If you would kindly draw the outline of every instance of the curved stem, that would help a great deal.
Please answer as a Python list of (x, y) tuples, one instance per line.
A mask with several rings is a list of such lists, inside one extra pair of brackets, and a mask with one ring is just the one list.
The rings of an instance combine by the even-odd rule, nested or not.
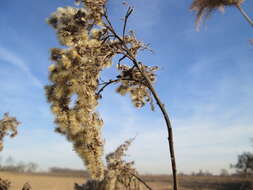
[(173, 177), (173, 190), (177, 190), (178, 189), (177, 180), (177, 176), (176, 161), (174, 149), (173, 135), (172, 126), (167, 112), (164, 105), (161, 101), (150, 80), (146, 74), (142, 69), (140, 64), (136, 59), (134, 55), (130, 52), (126, 44), (125, 43), (124, 39), (121, 38), (115, 31), (105, 11), (105, 15), (104, 16), (109, 25), (107, 28), (111, 31), (114, 36), (120, 41), (123, 47), (123, 49), (126, 53), (125, 55), (129, 58), (138, 69), (143, 77), (147, 84), (147, 86), (151, 92), (154, 98), (162, 113), (166, 123), (168, 135), (169, 148), (170, 152), (170, 157), (172, 169)]
[(109, 80), (109, 81), (102, 84), (104, 86), (96, 93), (99, 97), (101, 93), (108, 85), (109, 85), (113, 83), (119, 82), (119, 79), (114, 79), (116, 80)]
[(253, 21), (243, 9), (238, 3), (236, 6), (245, 19), (247, 20), (249, 24), (253, 27)]
[(128, 53), (132, 58), (133, 62), (139, 70), (146, 81), (148, 87), (155, 99), (157, 104), (159, 107), (162, 113), (166, 123), (168, 135), (169, 148), (170, 152), (170, 156), (172, 168), (173, 176), (173, 190), (177, 190), (177, 177), (176, 160), (175, 156), (174, 147), (173, 135), (172, 126), (167, 112), (165, 108), (153, 86), (151, 82), (146, 74), (141, 68), (139, 64), (136, 60), (131, 54), (132, 53), (128, 51)]
[(101, 94), (104, 89), (111, 84), (113, 84), (121, 81), (122, 80), (134, 82), (138, 83), (142, 85), (147, 86), (143, 81), (140, 81), (132, 79), (118, 78), (120, 79), (110, 80), (107, 82), (105, 82), (99, 85), (103, 85), (98, 91), (96, 94), (97, 96), (101, 97)]

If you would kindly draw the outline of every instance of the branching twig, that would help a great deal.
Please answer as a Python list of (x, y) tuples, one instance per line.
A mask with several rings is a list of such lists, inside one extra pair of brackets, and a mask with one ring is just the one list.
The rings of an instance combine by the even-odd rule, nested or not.
[(96, 93), (98, 97), (99, 96), (100, 97), (102, 91), (109, 85), (113, 83), (115, 83), (119, 82), (120, 79), (116, 79), (114, 80), (110, 80), (107, 82), (101, 83), (103, 84), (100, 84), (104, 86)]
[(133, 8), (131, 7), (129, 7), (125, 16), (123, 30), (123, 36), (122, 34), (124, 40), (125, 34), (125, 33), (127, 22), (129, 17), (133, 11)]
[(109, 25), (107, 27), (115, 36), (121, 43), (122, 47), (120, 48), (124, 51), (125, 51), (126, 56), (129, 58), (138, 69), (145, 80), (147, 84), (147, 86), (151, 92), (156, 101), (156, 102), (160, 109), (162, 113), (166, 123), (168, 135), (169, 148), (170, 152), (170, 156), (172, 168), (173, 178), (173, 189), (176, 190), (177, 190), (177, 178), (176, 171), (177, 173), (176, 166), (176, 162), (174, 150), (173, 133), (171, 123), (167, 112), (164, 106), (154, 88), (150, 80), (146, 74), (145, 71), (143, 71), (140, 64), (136, 59), (127, 46), (124, 40), (124, 38), (122, 39), (115, 31), (105, 11), (105, 15), (104, 16)]
[(140, 81), (132, 79), (120, 78), (119, 79), (111, 80), (107, 81), (109, 82), (104, 82), (98, 85), (103, 85), (98, 91), (96, 94), (99, 98), (100, 97), (102, 92), (105, 88), (111, 84), (119, 82), (121, 80), (125, 80), (138, 83), (142, 85), (147, 86), (144, 82), (145, 81)]

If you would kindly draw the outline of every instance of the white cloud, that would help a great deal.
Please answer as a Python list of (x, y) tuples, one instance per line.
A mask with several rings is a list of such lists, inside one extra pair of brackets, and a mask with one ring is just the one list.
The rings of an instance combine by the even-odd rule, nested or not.
[(17, 56), (12, 52), (2, 47), (0, 47), (0, 60), (3, 60), (8, 62), (13, 65), (17, 67), (21, 70), (30, 78), (34, 85), (40, 88), (44, 87), (43, 86), (42, 82), (35, 76), (33, 74), (30, 69), (27, 65), (24, 60)]

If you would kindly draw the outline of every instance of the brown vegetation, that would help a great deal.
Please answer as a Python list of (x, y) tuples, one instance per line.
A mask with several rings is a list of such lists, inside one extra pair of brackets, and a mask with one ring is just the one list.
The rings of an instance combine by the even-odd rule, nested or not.
[[(65, 177), (60, 175), (58, 176), (54, 174), (53, 175), (49, 173), (39, 174), (28, 174), (12, 173), (0, 172), (0, 176), (10, 179), (12, 182), (11, 186), (9, 190), (20, 190), (23, 186), (24, 182), (28, 182), (32, 186), (34, 190), (68, 190), (73, 189), (75, 183), (80, 184), (84, 183), (87, 179), (86, 180), (82, 177)], [(239, 190), (241, 187), (241, 190), (252, 190), (253, 179), (246, 179), (241, 177), (231, 176), (226, 177), (214, 176), (179, 176), (179, 189), (182, 190)], [(165, 175), (145, 175), (141, 176), (147, 183), (151, 188), (155, 190), (159, 190), (172, 189), (172, 180), (168, 181), (169, 176)]]
[(16, 136), (18, 132), (17, 131), (17, 126), (21, 123), (17, 121), (15, 117), (10, 117), (8, 113), (5, 113), (2, 120), (0, 120), (0, 152), (2, 151), (4, 147), (3, 143), (6, 136), (10, 136), (12, 138)]
[(216, 10), (218, 9), (222, 11), (224, 11), (225, 6), (226, 7), (230, 7), (232, 6), (237, 8), (246, 20), (251, 26), (253, 26), (253, 22), (249, 16), (247, 14), (242, 8), (241, 5), (244, 1), (245, 0), (193, 0), (192, 4), (190, 8), (191, 10), (196, 11), (196, 25), (198, 30), (199, 26), (199, 25), (203, 17), (206, 19), (207, 18)]

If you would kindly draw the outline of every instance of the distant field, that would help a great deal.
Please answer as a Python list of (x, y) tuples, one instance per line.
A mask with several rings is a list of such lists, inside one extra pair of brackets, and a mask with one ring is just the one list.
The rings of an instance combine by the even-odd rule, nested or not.
[[(83, 178), (77, 177), (56, 176), (53, 174), (22, 174), (16, 173), (0, 172), (0, 177), (6, 179), (10, 180), (12, 182), (12, 186), (10, 190), (20, 190), (25, 182), (29, 182), (33, 190), (73, 190), (74, 183), (82, 184), (85, 180)], [(213, 176), (203, 177), (185, 176), (187, 177), (179, 177), (180, 190), (239, 190), (242, 184), (245, 184), (246, 180), (240, 178), (230, 177), (217, 177)], [(168, 181), (169, 176), (141, 176), (154, 190), (166, 190), (173, 189), (171, 185)], [(253, 190), (252, 186), (240, 190)], [(253, 179), (251, 179), (251, 182), (247, 183), (253, 183)]]
[(6, 179), (11, 180), (12, 184), (11, 190), (21, 190), (24, 183), (27, 182), (31, 185), (33, 190), (73, 190), (73, 185), (75, 182), (78, 183), (82, 183), (85, 181), (81, 178), (59, 177), (53, 176), (38, 175), (26, 174), (16, 174), (12, 173), (0, 172), (0, 177)]

